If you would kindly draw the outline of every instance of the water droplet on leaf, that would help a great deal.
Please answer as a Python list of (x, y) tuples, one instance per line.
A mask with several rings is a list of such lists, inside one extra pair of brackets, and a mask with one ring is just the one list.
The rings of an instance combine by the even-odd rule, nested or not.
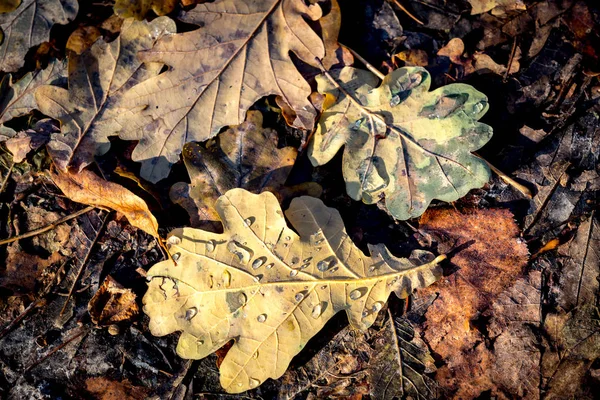
[(198, 311), (196, 307), (192, 307), (186, 310), (185, 319), (188, 321), (195, 317)]
[(223, 285), (226, 289), (227, 288), (230, 286), (231, 280), (231, 274), (229, 271), (225, 270), (224, 270), (222, 274)]
[(311, 316), (316, 319), (317, 318), (321, 316), (323, 309), (321, 303), (320, 303), (315, 306), (314, 307), (311, 313)]
[(304, 299), (304, 294), (301, 292), (300, 292), (295, 295), (295, 300), (298, 302), (302, 301), (303, 297)]
[(179, 237), (175, 236), (170, 236), (168, 240), (168, 243), (172, 245), (177, 245), (181, 243), (181, 239)]
[(257, 321), (260, 323), (262, 323), (266, 321), (267, 317), (267, 315), (265, 314), (261, 314), (257, 317)]
[(209, 252), (213, 252), (215, 250), (216, 244), (214, 240), (210, 240), (205, 244), (206, 248), (206, 251)]
[(290, 271), (290, 277), (294, 277), (298, 275), (298, 270), (296, 269), (294, 269)]
[(181, 255), (181, 253), (176, 253), (172, 255), (172, 259), (175, 261), (178, 261)]
[(351, 291), (349, 295), (350, 299), (355, 300), (356, 300), (363, 296), (366, 292), (365, 288), (361, 288), (363, 289), (356, 289)]
[(255, 259), (253, 263), (252, 262), (252, 267), (253, 269), (257, 269), (261, 267), (266, 261), (266, 257), (260, 257), (256, 259)]

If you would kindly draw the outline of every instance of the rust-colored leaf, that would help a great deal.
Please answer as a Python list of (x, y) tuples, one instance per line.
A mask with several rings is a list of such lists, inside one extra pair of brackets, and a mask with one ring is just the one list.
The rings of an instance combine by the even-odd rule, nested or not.
[(101, 207), (108, 208), (122, 213), (128, 220), (130, 224), (140, 229), (153, 236), (158, 238), (158, 223), (148, 208), (147, 204), (139, 197), (120, 185), (115, 183), (104, 180), (89, 170), (84, 170), (77, 174), (66, 173), (61, 171), (55, 172), (49, 172), (54, 182), (63, 192), (68, 198), (76, 202)]

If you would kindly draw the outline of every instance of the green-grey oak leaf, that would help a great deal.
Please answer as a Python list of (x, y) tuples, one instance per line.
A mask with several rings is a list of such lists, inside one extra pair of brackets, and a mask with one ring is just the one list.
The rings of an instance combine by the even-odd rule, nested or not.
[[(207, 356), (231, 340), (235, 340), (220, 366), (220, 382), (227, 392), (236, 393), (257, 387), (268, 378), (278, 378), (284, 373), (292, 359), (335, 313), (345, 311), (352, 326), (364, 330), (372, 325), (391, 292), (402, 298), (407, 297), (416, 289), (429, 285), (442, 275), (439, 263), (444, 257), (421, 259), (396, 258), (381, 244), (368, 246), (372, 256), (366, 256), (352, 241), (346, 232), (339, 212), (324, 205), (321, 200), (306, 196), (294, 198), (284, 215), (275, 197), (270, 191), (255, 195), (243, 189), (232, 189), (218, 199), (215, 207), (223, 223), (224, 232), (219, 234), (191, 228), (177, 229), (171, 232), (168, 241), (173, 259), (156, 264), (148, 272), (149, 288), (143, 300), (145, 312), (149, 315), (152, 335), (161, 336), (182, 330), (176, 351), (182, 358), (199, 359)], [(286, 217), (295, 230), (287, 226)]]
[(66, 24), (73, 20), (77, 14), (79, 6), (77, 0), (22, 0), (21, 4), (13, 11), (5, 14), (0, 14), (0, 71), (12, 72), (23, 66), (26, 53), (32, 47), (48, 41), (51, 27), (55, 24)]
[(302, 0), (217, 0), (198, 5), (181, 17), (184, 22), (200, 26), (197, 30), (168, 36), (160, 40), (151, 50), (139, 53), (142, 60), (165, 63), (169, 70), (132, 88), (123, 98), (123, 108), (130, 108), (130, 120), (120, 137), (127, 140), (140, 140), (131, 157), (137, 161), (142, 161), (141, 176), (154, 183), (166, 177), (172, 164), (178, 161), (184, 144), (188, 142), (202, 142), (218, 134), (222, 127), (243, 124), (246, 112), (259, 98), (276, 94), (293, 112), (292, 125), (302, 129), (312, 129), (316, 113), (308, 98), (311, 93), (310, 87), (292, 61), (291, 52), (306, 63), (318, 66), (316, 58), (322, 59), (325, 54), (323, 42), (306, 21), (319, 19), (323, 12), (318, 4), (308, 5)]
[(369, 204), (376, 203), (384, 196), (387, 209), (395, 219), (409, 219), (421, 215), (433, 199), (451, 202), (463, 196), (471, 189), (483, 186), (491, 175), (485, 162), (471, 153), (484, 145), (492, 135), (491, 127), (478, 121), (489, 108), (487, 97), (469, 85), (458, 83), (447, 85), (430, 92), (430, 75), (422, 67), (404, 67), (391, 72), (378, 86), (378, 79), (371, 72), (347, 67), (317, 77), (319, 92), (333, 96), (334, 104), (322, 114), (317, 130), (309, 146), (309, 157), (314, 165), (322, 165), (331, 160), (341, 147), (345, 146), (343, 158), (343, 174), (349, 196)]
[(138, 51), (151, 48), (156, 40), (164, 34), (174, 32), (176, 28), (174, 21), (167, 17), (159, 17), (151, 22), (128, 19), (124, 21), (117, 39), (109, 43), (99, 40), (80, 55), (71, 54), (68, 69), (68, 89), (51, 85), (45, 85), (38, 88), (34, 94), (39, 108), (43, 113), (61, 122), (61, 132), (52, 135), (48, 149), (56, 166), (63, 170), (71, 168), (78, 171), (93, 162), (94, 156), (106, 153), (110, 147), (109, 136), (117, 135), (123, 129), (123, 114), (115, 105), (119, 97), (132, 86), (159, 73), (162, 67), (160, 63), (142, 63), (137, 57)]

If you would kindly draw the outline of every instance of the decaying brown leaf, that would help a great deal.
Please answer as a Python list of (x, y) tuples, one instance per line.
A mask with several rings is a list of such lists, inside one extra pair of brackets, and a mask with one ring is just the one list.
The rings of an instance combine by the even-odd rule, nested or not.
[(133, 17), (141, 21), (151, 10), (157, 15), (161, 16), (170, 13), (174, 8), (178, 0), (116, 0), (114, 7), (115, 14), (116, 14), (123, 18)]
[(110, 146), (108, 137), (119, 133), (122, 127), (121, 114), (115, 106), (115, 102), (127, 89), (140, 81), (157, 74), (163, 65), (152, 63), (143, 65), (137, 58), (137, 52), (151, 47), (156, 39), (166, 33), (175, 31), (175, 23), (167, 17), (160, 17), (151, 22), (128, 20), (123, 23), (119, 37), (112, 42), (97, 41), (91, 48), (80, 55), (72, 54), (69, 60), (69, 90), (57, 86), (47, 85), (39, 87), (34, 94), (40, 110), (45, 114), (61, 122), (61, 133), (53, 135), (48, 147), (55, 164), (61, 169), (72, 168), (79, 171), (93, 161), (93, 156), (104, 154)]
[[(30, 151), (36, 150), (48, 142), (51, 134), (56, 132), (58, 129), (49, 118), (37, 122), (34, 128), (16, 133), (13, 137), (9, 138), (5, 141), (6, 148), (13, 154), (13, 162), (18, 163), (22, 162)], [(0, 142), (2, 142), (4, 138), (0, 137)]]
[(67, 197), (73, 201), (85, 204), (112, 209), (124, 215), (128, 220), (131, 225), (142, 230), (151, 235), (158, 238), (158, 224), (155, 218), (149, 210), (147, 204), (139, 197), (120, 185), (105, 180), (88, 170), (84, 170), (76, 174), (72, 174), (59, 171), (55, 172), (50, 172), (51, 177), (54, 182), (63, 192)]
[(450, 261), (460, 269), (438, 283), (420, 292), (419, 297), (435, 299), (425, 314), (426, 320), (425, 338), (433, 351), (445, 360), (446, 365), (437, 370), (436, 380), (446, 391), (455, 392), (457, 396), (473, 397), (490, 386), (488, 374), (490, 355), (483, 342), (481, 333), (475, 327), (477, 317), (490, 306), (493, 300), (517, 279), (528, 259), (528, 249), (519, 237), (520, 231), (509, 211), (501, 209), (487, 209), (469, 210), (462, 213), (452, 209), (429, 209), (420, 220), (420, 231), (433, 236), (442, 252), (457, 251)]
[(557, 294), (559, 305), (566, 311), (571, 311), (573, 308), (587, 304), (596, 304), (600, 290), (600, 283), (598, 279), (600, 275), (600, 255), (598, 251), (600, 247), (600, 233), (597, 221), (593, 213), (586, 221), (580, 225), (574, 238), (568, 243), (559, 247), (558, 253), (562, 260), (562, 267)]
[[(500, 75), (505, 74), (507, 70), (507, 66), (496, 63), (490, 56), (482, 52), (477, 52), (468, 56), (464, 55), (465, 50), (463, 41), (459, 38), (453, 38), (443, 47), (438, 51), (437, 55), (449, 57), (453, 64), (460, 65), (463, 69), (462, 75), (466, 76), (475, 73), (481, 74), (490, 73), (494, 73)], [(507, 74), (513, 74), (519, 71), (520, 67), (519, 61), (521, 57), (521, 51), (519, 47), (516, 47), (514, 55), (510, 64), (510, 69)]]
[(471, 11), (471, 15), (474, 15), (484, 13), (490, 11), (495, 15), (503, 15), (509, 12), (521, 12), (527, 9), (527, 8), (523, 0), (468, 0), (472, 7)]
[[(279, 194), (296, 159), (298, 151), (290, 146), (278, 149), (278, 133), (273, 129), (263, 127), (263, 117), (259, 111), (248, 111), (245, 122), (218, 135), (216, 139), (205, 145), (192, 142), (185, 145), (183, 149), (183, 158), (192, 184), (181, 182), (172, 186), (170, 193), (171, 200), (185, 208), (190, 215), (193, 228), (216, 228), (215, 223), (219, 217), (214, 207), (217, 199), (231, 189), (242, 188), (254, 193), (260, 193), (266, 189)], [(318, 184), (313, 183), (308, 186), (315, 188), (309, 195), (319, 196)]]
[(88, 311), (94, 324), (101, 326), (106, 326), (128, 320), (135, 316), (139, 313), (139, 308), (136, 302), (136, 295), (131, 289), (125, 288), (109, 275), (106, 278), (98, 290), (88, 304)]
[(54, 24), (65, 24), (74, 19), (78, 11), (78, 0), (23, 0), (14, 11), (4, 14), (0, 14), (0, 71), (15, 71), (24, 65), (25, 56), (29, 49), (49, 39), (50, 30)]
[(401, 318), (387, 318), (385, 324), (374, 336), (373, 340), (374, 354), (369, 363), (369, 371), (368, 380), (373, 398), (378, 399), (412, 398), (418, 400), (424, 400), (437, 398), (437, 386), (434, 380), (428, 375), (436, 370), (435, 364), (427, 346), (408, 320)]
[(319, 67), (315, 58), (322, 59), (325, 54), (323, 42), (305, 20), (318, 20), (322, 14), (318, 4), (307, 5), (301, 0), (218, 0), (211, 3), (200, 4), (183, 16), (183, 22), (203, 26), (199, 30), (163, 37), (151, 50), (140, 53), (140, 58), (146, 62), (161, 62), (170, 67), (167, 71), (134, 87), (125, 94), (121, 106), (130, 108), (129, 119), (125, 130), (120, 135), (123, 139), (140, 141), (132, 156), (135, 161), (142, 161), (141, 177), (155, 183), (167, 176), (171, 165), (177, 161), (184, 144), (191, 141), (204, 141), (216, 135), (222, 127), (241, 124), (249, 107), (262, 97), (268, 95), (278, 95), (295, 113), (294, 126), (304, 129), (312, 129), (316, 112), (308, 99), (311, 88), (296, 68), (290, 56), (292, 51), (304, 62)]
[(147, 398), (148, 394), (148, 388), (137, 386), (133, 386), (129, 381), (125, 380), (121, 382), (112, 380), (105, 377), (94, 377), (86, 379), (86, 390), (93, 395), (96, 400), (142, 400)]
[(61, 61), (55, 61), (50, 63), (46, 69), (28, 73), (16, 83), (12, 83), (12, 76), (9, 74), (5, 75), (0, 84), (0, 123), (2, 124), (14, 118), (28, 113), (38, 107), (34, 96), (35, 91), (39, 86), (49, 84), (60, 86), (66, 85), (66, 63)]
[(438, 263), (444, 256), (434, 259), (429, 252), (426, 257), (406, 259), (393, 257), (384, 245), (370, 245), (370, 258), (357, 248), (346, 233), (338, 211), (327, 207), (319, 200), (309, 196), (293, 199), (285, 215), (298, 233), (288, 227), (275, 196), (268, 191), (256, 196), (242, 189), (232, 189), (217, 201), (216, 207), (224, 226), (224, 234), (219, 234), (188, 228), (172, 231), (169, 238), (170, 250), (177, 265), (170, 261), (158, 263), (148, 272), (149, 288), (144, 298), (144, 311), (151, 317), (150, 328), (154, 335), (160, 336), (183, 330), (176, 350), (181, 357), (196, 359), (206, 357), (232, 339), (236, 340), (220, 367), (222, 386), (229, 392), (236, 393), (256, 387), (270, 377), (277, 378), (283, 374), (291, 360), (334, 314), (344, 309), (352, 326), (365, 330), (372, 324), (392, 291), (400, 298), (408, 297), (415, 289), (431, 284), (442, 273)]

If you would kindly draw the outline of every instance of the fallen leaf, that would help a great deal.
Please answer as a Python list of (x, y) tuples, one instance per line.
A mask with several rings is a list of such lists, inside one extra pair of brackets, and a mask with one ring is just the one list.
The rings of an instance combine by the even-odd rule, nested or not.
[(109, 275), (106, 278), (98, 290), (94, 295), (88, 304), (88, 311), (94, 324), (101, 326), (106, 326), (128, 320), (135, 316), (139, 313), (139, 308), (136, 302), (136, 295), (131, 289), (125, 288)]
[(30, 48), (48, 40), (51, 28), (55, 24), (66, 24), (74, 19), (78, 11), (78, 5), (77, 0), (23, 0), (18, 8), (6, 14), (0, 14), (0, 66), (0, 70), (6, 72), (15, 71), (24, 65), (25, 56)]
[(51, 85), (40, 86), (34, 94), (41, 112), (60, 121), (62, 133), (53, 135), (48, 147), (49, 152), (54, 162), (60, 169), (65, 170), (70, 167), (78, 171), (92, 162), (94, 156), (104, 154), (110, 147), (109, 136), (118, 134), (122, 127), (120, 119), (121, 114), (114, 104), (119, 97), (131, 86), (159, 72), (163, 65), (154, 63), (144, 65), (137, 58), (137, 51), (150, 48), (156, 39), (164, 34), (175, 30), (175, 23), (167, 17), (160, 17), (151, 22), (128, 20), (124, 22), (119, 37), (109, 44), (102, 40), (98, 41), (88, 50), (79, 55), (72, 54), (69, 60), (69, 90)]
[(37, 88), (42, 85), (51, 84), (59, 86), (66, 86), (66, 63), (62, 61), (54, 61), (50, 63), (46, 69), (28, 73), (16, 83), (12, 83), (12, 76), (9, 74), (5, 75), (0, 84), (0, 123), (4, 123), (14, 118), (28, 113), (37, 108), (37, 104), (34, 95)]
[(573, 239), (564, 245), (559, 246), (558, 255), (563, 262), (556, 295), (558, 304), (566, 311), (571, 311), (573, 308), (587, 304), (595, 304), (600, 290), (600, 283), (597, 279), (600, 275), (600, 252), (600, 234), (597, 221), (594, 217), (594, 211), (591, 216), (579, 226)]
[(540, 367), (542, 355), (540, 348), (538, 329), (542, 322), (542, 274), (538, 271), (531, 271), (527, 277), (518, 280), (509, 288), (498, 296), (490, 308), (484, 313), (484, 317), (491, 319), (488, 325), (488, 335), (493, 344), (489, 349), (492, 353), (489, 370), (483, 372), (489, 375), (493, 384), (492, 395), (502, 398), (506, 394), (521, 399), (540, 399)]
[(471, 15), (474, 15), (484, 13), (490, 11), (495, 15), (502, 15), (506, 14), (510, 12), (521, 12), (527, 10), (527, 8), (523, 1), (524, 0), (468, 0), (472, 7), (471, 11)]
[(20, 5), (21, 1), (22, 0), (3, 0), (0, 4), (0, 14), (8, 13), (13, 11)]
[(303, 61), (316, 67), (325, 54), (322, 41), (305, 20), (317, 20), (321, 15), (321, 8), (316, 4), (308, 6), (301, 0), (240, 1), (220, 0), (211, 3), (200, 4), (183, 16), (183, 22), (202, 26), (201, 29), (166, 37), (158, 41), (151, 50), (139, 53), (144, 62), (161, 62), (170, 67), (167, 71), (135, 86), (125, 94), (120, 106), (131, 108), (126, 128), (119, 136), (125, 140), (141, 140), (132, 155), (133, 160), (142, 162), (141, 176), (154, 183), (166, 177), (172, 164), (177, 162), (184, 143), (192, 141), (204, 141), (218, 134), (222, 127), (242, 124), (249, 107), (265, 95), (279, 95), (295, 114), (294, 126), (303, 129), (312, 129), (316, 112), (308, 99), (311, 92), (310, 86), (297, 70), (290, 56), (291, 51)]
[(50, 173), (51, 178), (67, 197), (73, 201), (84, 204), (112, 209), (122, 214), (126, 217), (130, 224), (159, 239), (158, 230), (158, 224), (155, 218), (149, 210), (147, 204), (140, 198), (125, 188), (115, 183), (104, 180), (89, 170), (84, 170), (76, 174), (72, 174), (59, 171)]
[(293, 200), (285, 215), (298, 233), (287, 227), (283, 214), (274, 195), (267, 191), (257, 196), (242, 189), (232, 189), (217, 201), (216, 208), (224, 226), (224, 234), (219, 234), (188, 228), (172, 231), (168, 241), (176, 266), (170, 261), (157, 264), (148, 271), (149, 288), (143, 300), (144, 310), (150, 317), (150, 329), (153, 335), (161, 336), (177, 331), (183, 331), (176, 349), (182, 358), (200, 359), (212, 353), (232, 339), (236, 340), (220, 367), (222, 387), (229, 392), (237, 393), (256, 387), (270, 377), (277, 378), (284, 373), (290, 361), (337, 311), (345, 310), (351, 325), (364, 330), (370, 326), (392, 291), (400, 298), (408, 297), (413, 290), (430, 284), (439, 277), (441, 256), (428, 262), (396, 258), (382, 245), (369, 245), (372, 257), (365, 256), (352, 242), (346, 233), (338, 210), (326, 207), (318, 198), (302, 197)]
[(259, 111), (248, 111), (246, 121), (240, 125), (231, 128), (219, 135), (205, 146), (194, 142), (186, 144), (183, 150), (183, 158), (192, 184), (181, 182), (176, 184), (171, 188), (170, 197), (173, 202), (185, 208), (190, 215), (193, 227), (218, 229), (218, 214), (214, 208), (216, 200), (230, 189), (243, 188), (256, 194), (268, 189), (277, 194), (282, 188), (295, 162), (298, 152), (294, 147), (278, 148), (278, 133), (272, 128), (263, 128), (263, 117)]
[(58, 263), (63, 260), (63, 256), (58, 252), (54, 252), (47, 257), (31, 254), (23, 250), (19, 244), (15, 242), (9, 245), (7, 249), (6, 263), (6, 267), (2, 269), (0, 276), (0, 287), (17, 291), (32, 292), (36, 289), (36, 284), (45, 270), (50, 266)]
[(434, 359), (430, 354), (427, 346), (419, 336), (410, 322), (403, 318), (388, 318), (385, 324), (373, 339), (374, 354), (369, 363), (369, 371), (368, 380), (373, 398), (378, 399), (410, 398), (417, 399), (437, 399), (437, 389), (435, 381), (428, 375), (436, 370)]
[(347, 67), (332, 72), (333, 76), (317, 76), (319, 92), (333, 95), (338, 101), (329, 109), (324, 111), (308, 151), (312, 165), (324, 165), (344, 146), (343, 172), (348, 196), (369, 204), (376, 203), (384, 196), (387, 209), (395, 219), (408, 219), (421, 215), (433, 199), (453, 201), (465, 195), (470, 189), (483, 186), (491, 175), (485, 162), (470, 153), (484, 145), (492, 135), (492, 127), (476, 121), (488, 110), (487, 98), (468, 84), (453, 84), (428, 92), (431, 77), (424, 68), (408, 67), (395, 70), (384, 79), (380, 86), (376, 88), (377, 78), (370, 72)]
[(498, 295), (515, 282), (528, 260), (528, 248), (519, 236), (520, 232), (510, 211), (501, 209), (486, 209), (466, 210), (462, 213), (452, 209), (429, 209), (420, 220), (419, 231), (432, 236), (441, 252), (457, 251), (449, 260), (460, 269), (438, 283), (419, 292), (419, 298), (431, 297), (435, 299), (425, 314), (426, 322), (424, 336), (431, 349), (444, 360), (445, 365), (438, 370), (436, 380), (443, 389), (458, 397), (472, 398), (493, 386), (487, 370), (491, 369), (490, 352), (486, 349), (482, 335), (475, 327), (480, 314), (486, 310)]
[(587, 303), (569, 313), (562, 311), (547, 316), (544, 324), (545, 332), (552, 340), (546, 347), (542, 357), (542, 372), (541, 387), (548, 399), (561, 399), (567, 393), (574, 398), (594, 398), (596, 391), (592, 389), (593, 381), (586, 385), (586, 381), (592, 381), (592, 366), (600, 356), (600, 316), (597, 305)]
[(149, 393), (147, 388), (139, 386), (134, 386), (127, 380), (122, 381), (122, 382), (111, 380), (105, 377), (92, 377), (85, 380), (86, 390), (94, 396), (94, 399), (101, 400), (141, 400), (146, 399)]
[(171, 12), (176, 5), (178, 0), (115, 0), (114, 13), (123, 18), (127, 18), (132, 17), (141, 20), (152, 10), (156, 15), (161, 16), (165, 15)]
[[(34, 151), (47, 143), (52, 133), (56, 132), (59, 129), (52, 123), (50, 119), (45, 119), (37, 122), (34, 128), (19, 132), (5, 142), (6, 148), (13, 154), (13, 163), (18, 163), (22, 162), (30, 151)], [(0, 142), (4, 141), (0, 136)]]
[(371, 335), (377, 331), (372, 327), (366, 332), (359, 331), (347, 325), (338, 333), (323, 345), (318, 352), (306, 362), (295, 368), (288, 369), (280, 380), (281, 384), (278, 395), (280, 399), (316, 398), (321, 399), (339, 398), (346, 399), (362, 398), (370, 393), (367, 378), (367, 371), (370, 359), (374, 354), (371, 341)]
[[(438, 55), (450, 58), (453, 64), (461, 66), (463, 70), (461, 75), (467, 76), (473, 73), (483, 74), (490, 73), (494, 73), (500, 75), (504, 75), (508, 67), (497, 63), (488, 55), (481, 52), (476, 52), (470, 56), (463, 54), (465, 50), (463, 41), (459, 38), (453, 38), (442, 48), (438, 51)], [(518, 72), (520, 68), (521, 49), (516, 47), (515, 53), (510, 64), (509, 74), (513, 74)]]
[(70, 35), (67, 41), (66, 46), (66, 51), (71, 51), (79, 55), (88, 49), (102, 36), (102, 32), (97, 27), (93, 26), (80, 26)]

